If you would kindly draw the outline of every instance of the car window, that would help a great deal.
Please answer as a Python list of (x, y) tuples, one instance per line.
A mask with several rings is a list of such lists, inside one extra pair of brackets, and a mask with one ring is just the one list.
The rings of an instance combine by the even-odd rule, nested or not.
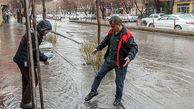
[(154, 15), (154, 18), (158, 18), (158, 15)]
[(164, 16), (159, 19), (161, 20), (168, 20), (168, 16)]
[(150, 15), (149, 18), (153, 18), (153, 15)]
[(185, 15), (181, 15), (183, 16), (178, 16), (181, 18), (186, 20), (190, 20), (194, 18), (191, 16)]
[(161, 14), (160, 17), (164, 16), (165, 15)]
[(169, 15), (168, 20), (177, 20), (179, 19), (175, 16), (170, 16)]

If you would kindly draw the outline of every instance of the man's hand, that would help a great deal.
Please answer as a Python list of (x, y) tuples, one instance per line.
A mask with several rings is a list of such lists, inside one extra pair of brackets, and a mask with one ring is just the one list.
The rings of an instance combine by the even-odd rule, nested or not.
[(127, 56), (124, 60), (126, 61), (124, 65), (122, 66), (125, 67), (129, 64), (130, 60)]
[(45, 65), (49, 65), (49, 59), (47, 59), (44, 63)]
[(97, 49), (94, 49), (92, 52), (93, 55), (96, 55), (97, 51)]

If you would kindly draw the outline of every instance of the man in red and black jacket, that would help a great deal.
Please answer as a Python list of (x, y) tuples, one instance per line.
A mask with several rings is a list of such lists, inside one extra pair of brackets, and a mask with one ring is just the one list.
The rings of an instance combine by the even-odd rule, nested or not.
[(108, 48), (104, 57), (105, 60), (100, 69), (96, 75), (93, 83), (91, 89), (90, 93), (86, 96), (85, 101), (88, 101), (98, 94), (97, 89), (100, 84), (101, 81), (106, 74), (113, 69), (115, 69), (116, 75), (116, 80), (115, 78), (116, 85), (116, 89), (115, 100), (113, 104), (114, 106), (118, 106), (121, 102), (122, 95), (124, 84), (125, 77), (127, 72), (127, 67), (129, 63), (130, 62), (134, 59), (138, 51), (138, 47), (134, 40), (134, 38), (128, 29), (123, 25), (122, 24), (122, 20), (117, 16), (113, 16), (109, 21), (110, 24), (112, 28), (109, 30), (108, 34), (105, 38), (93, 51), (94, 56), (98, 51), (99, 51), (108, 46)]

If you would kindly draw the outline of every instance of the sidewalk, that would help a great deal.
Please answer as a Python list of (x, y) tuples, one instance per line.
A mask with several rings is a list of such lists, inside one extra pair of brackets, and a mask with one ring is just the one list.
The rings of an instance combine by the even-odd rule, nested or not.
[[(185, 36), (189, 36), (193, 37), (194, 36), (194, 32), (193, 31), (177, 30), (162, 28), (152, 28), (144, 26), (142, 26), (140, 25), (140, 21), (138, 21), (138, 24), (134, 23), (135, 22), (131, 23), (124, 23), (125, 26), (129, 29), (140, 30), (145, 31), (156, 32), (167, 33), (172, 34)], [(83, 20), (70, 20), (70, 22), (82, 23), (86, 24), (90, 24), (97, 25), (97, 21), (95, 20), (85, 20), (81, 19)], [(109, 25), (108, 21), (106, 21), (100, 20), (102, 26), (109, 26)], [(139, 26), (136, 26), (137, 25)]]
[(16, 64), (12, 61), (13, 57), (14, 56), (20, 42), (21, 38), (24, 35), (25, 31), (25, 26), (17, 23), (12, 17), (9, 24), (5, 24), (3, 23), (0, 27), (0, 79), (1, 79), (8, 74), (12, 73), (19, 72), (19, 71)]

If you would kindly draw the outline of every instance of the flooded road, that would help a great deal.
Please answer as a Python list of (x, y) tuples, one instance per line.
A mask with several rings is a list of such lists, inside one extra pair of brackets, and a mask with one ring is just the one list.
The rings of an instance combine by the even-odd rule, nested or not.
[[(57, 36), (57, 42), (54, 49), (64, 57), (62, 57), (56, 53), (55, 54), (50, 65), (41, 68), (42, 72), (43, 86), (45, 109), (118, 109), (193, 109), (194, 107), (193, 103), (194, 99), (194, 56), (194, 38), (160, 33), (155, 33), (133, 30), (131, 31), (139, 47), (139, 51), (135, 60), (129, 64), (125, 82), (122, 103), (119, 107), (113, 107), (112, 102), (113, 104), (116, 85), (115, 86), (114, 78), (107, 76), (104, 78), (98, 90), (99, 94), (89, 102), (84, 102), (84, 98), (89, 92), (95, 73), (92, 68), (93, 67), (83, 64), (85, 63), (81, 56), (80, 49), (81, 45), (62, 37)], [(0, 96), (0, 106), (4, 107), (6, 109), (20, 109), (19, 105), (21, 97), (21, 76), (19, 71), (15, 70), (14, 72), (1, 77), (0, 80), (0, 95), (2, 91), (7, 96)], [(97, 26), (93, 25), (80, 24), (64, 21), (62, 22), (57, 22), (57, 32), (77, 41), (83, 43), (85, 39), (92, 40), (96, 40)], [(102, 27), (102, 31), (101, 36), (105, 36), (110, 27)], [(0, 71), (8, 70), (11, 69), (2, 67), (3, 63), (2, 58), (0, 59), (1, 64)], [(5, 59), (11, 63), (13, 53)], [(5, 44), (1, 44), (1, 48), (6, 47)], [(15, 39), (15, 37), (11, 35), (11, 39)], [(17, 68), (14, 64), (11, 68)], [(51, 21), (53, 25), (55, 21)]]

